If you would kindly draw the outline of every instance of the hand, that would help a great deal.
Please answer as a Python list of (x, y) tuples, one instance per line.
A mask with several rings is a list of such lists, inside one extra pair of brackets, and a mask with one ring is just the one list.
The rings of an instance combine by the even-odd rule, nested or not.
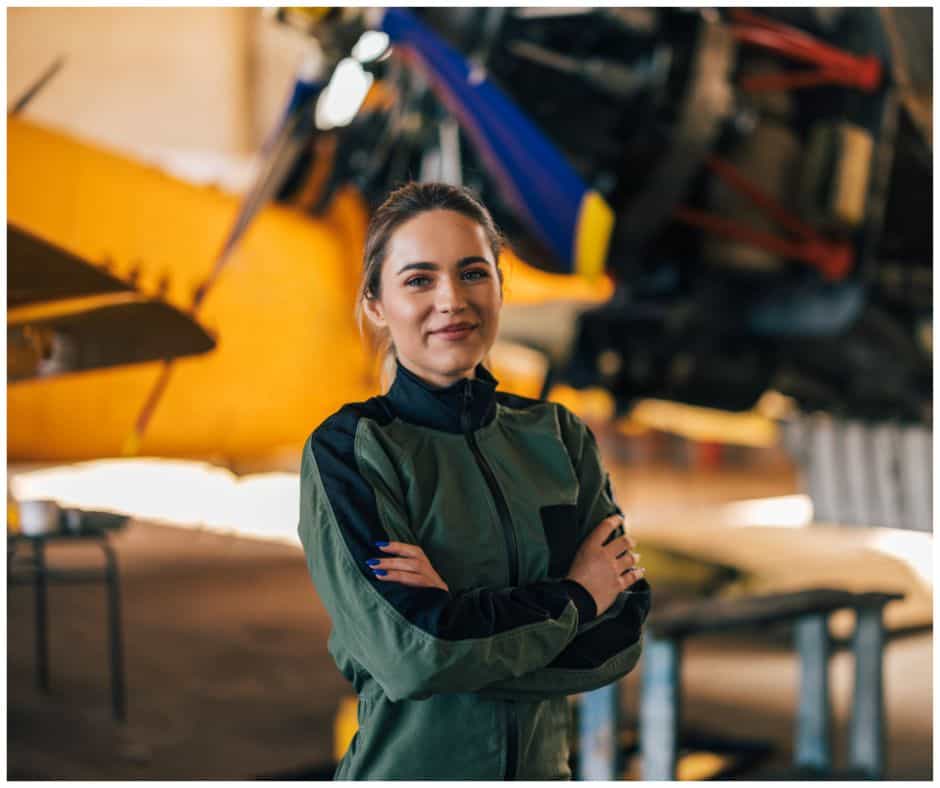
[[(391, 555), (402, 556), (396, 558), (388, 557), (380, 559), (370, 559), (369, 568), (373, 570), (378, 580), (399, 582), (409, 586), (439, 588), (449, 592), (449, 588), (430, 563), (422, 548), (416, 545), (392, 541), (383, 546), (377, 543), (379, 549)], [(375, 569), (385, 573), (380, 574)]]
[(604, 544), (610, 533), (624, 521), (621, 515), (612, 515), (599, 523), (580, 546), (566, 578), (577, 582), (590, 592), (595, 601), (598, 616), (604, 613), (615, 600), (620, 592), (630, 587), (645, 574), (645, 570), (637, 565), (640, 555), (632, 552), (636, 545), (633, 539), (625, 533)]

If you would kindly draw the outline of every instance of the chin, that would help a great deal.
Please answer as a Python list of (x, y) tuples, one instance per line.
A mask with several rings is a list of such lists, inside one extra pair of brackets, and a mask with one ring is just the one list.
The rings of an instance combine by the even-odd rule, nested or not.
[(464, 376), (468, 374), (472, 374), (476, 367), (483, 359), (484, 355), (473, 353), (456, 353), (445, 360), (441, 359), (438, 363), (433, 365), (439, 374), (450, 376)]

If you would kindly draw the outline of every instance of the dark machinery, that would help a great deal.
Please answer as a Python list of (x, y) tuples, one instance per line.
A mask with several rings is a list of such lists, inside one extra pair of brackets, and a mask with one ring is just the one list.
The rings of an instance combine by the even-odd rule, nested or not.
[[(803, 411), (822, 410), (849, 418), (929, 423), (931, 416), (931, 282), (930, 12), (926, 9), (559, 9), (467, 8), (279, 11), (281, 19), (306, 26), (325, 53), (324, 86), (367, 31), (385, 31), (390, 46), (360, 63), (391, 99), (365, 104), (349, 123), (316, 129), (279, 186), (279, 199), (321, 212), (339, 185), (354, 183), (372, 204), (408, 178), (439, 178), (463, 183), (479, 191), (516, 250), (531, 264), (560, 273), (610, 274), (617, 284), (610, 302), (580, 314), (573, 344), (552, 362), (553, 376), (577, 386), (600, 385), (612, 391), (622, 411), (639, 398), (652, 397), (731, 410), (749, 409), (768, 388), (792, 396)], [(318, 166), (319, 190), (310, 200), (311, 174)], [(316, 95), (305, 110), (313, 118)]]

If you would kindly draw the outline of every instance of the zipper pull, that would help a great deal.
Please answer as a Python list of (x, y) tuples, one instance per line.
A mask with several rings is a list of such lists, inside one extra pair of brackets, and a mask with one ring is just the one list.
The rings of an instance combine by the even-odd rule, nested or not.
[(463, 404), (461, 417), (462, 425), (464, 432), (469, 432), (470, 424), (471, 403), (472, 395), (471, 384), (469, 379), (466, 379), (463, 397)]

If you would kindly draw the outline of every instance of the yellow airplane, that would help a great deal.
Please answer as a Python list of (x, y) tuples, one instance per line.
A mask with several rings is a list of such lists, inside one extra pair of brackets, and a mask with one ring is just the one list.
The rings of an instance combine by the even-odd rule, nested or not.
[[(359, 336), (352, 317), (368, 214), (356, 192), (346, 189), (319, 220), (275, 203), (259, 212), (200, 309), (198, 320), (214, 341), (205, 338), (200, 354), (174, 360), (170, 375), (134, 453), (149, 456), (204, 458), (234, 466), (291, 467), (309, 430), (344, 402), (363, 399), (378, 392), (377, 367)], [(8, 215), (10, 239), (28, 238), (90, 263), (89, 270), (115, 282), (120, 297), (165, 305), (181, 322), (190, 309), (195, 292), (206, 285), (212, 265), (238, 211), (239, 198), (218, 189), (186, 183), (158, 170), (14, 116), (8, 119)], [(8, 365), (8, 459), (58, 461), (126, 455), (136, 422), (163, 373), (164, 363), (156, 357), (151, 361), (44, 376), (15, 375)], [(541, 272), (506, 252), (506, 305), (525, 306), (559, 299), (598, 303), (610, 297), (611, 283), (603, 278), (594, 282)], [(541, 384), (539, 366), (522, 350), (504, 342), (493, 354), (494, 369), (506, 388), (535, 396)], [(8, 325), (23, 327), (55, 310), (88, 308), (99, 294), (69, 305), (45, 305), (45, 310), (26, 312), (9, 303)], [(166, 334), (166, 325), (147, 313), (139, 337)]]

